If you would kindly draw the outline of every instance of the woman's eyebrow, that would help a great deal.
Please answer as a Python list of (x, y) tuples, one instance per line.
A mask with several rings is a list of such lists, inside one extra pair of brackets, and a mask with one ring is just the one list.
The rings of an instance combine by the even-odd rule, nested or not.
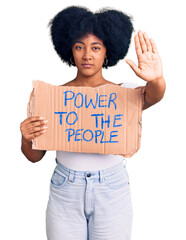
[[(102, 46), (103, 45), (99, 42), (94, 42), (90, 45), (97, 45), (98, 44)], [(76, 42), (76, 43), (80, 43), (84, 45), (85, 45), (84, 42), (83, 42), (79, 40), (77, 41)]]
[(95, 44), (103, 45), (99, 42), (95, 42), (90, 45), (97, 45)]

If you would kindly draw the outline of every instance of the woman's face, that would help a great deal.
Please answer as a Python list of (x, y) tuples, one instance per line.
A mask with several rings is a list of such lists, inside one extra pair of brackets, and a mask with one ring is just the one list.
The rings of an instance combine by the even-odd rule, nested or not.
[(106, 48), (103, 44), (102, 40), (101, 40), (94, 35), (92, 34), (88, 34), (76, 42), (75, 43), (72, 48), (72, 51), (75, 63), (79, 73), (80, 73), (84, 76), (90, 77), (101, 71), (102, 73), (102, 68), (104, 60), (106, 56)]

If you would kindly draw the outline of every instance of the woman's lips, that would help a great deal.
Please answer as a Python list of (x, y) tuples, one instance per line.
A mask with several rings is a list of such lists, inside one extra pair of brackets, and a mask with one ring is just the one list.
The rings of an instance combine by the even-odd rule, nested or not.
[(88, 68), (92, 67), (94, 65), (92, 64), (82, 64), (83, 67)]

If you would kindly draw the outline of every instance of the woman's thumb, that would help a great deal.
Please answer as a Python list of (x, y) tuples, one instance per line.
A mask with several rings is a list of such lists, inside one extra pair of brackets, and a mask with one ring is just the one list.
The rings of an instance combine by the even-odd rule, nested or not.
[(138, 67), (132, 60), (126, 59), (125, 62), (132, 68), (134, 72), (138, 75), (139, 71), (139, 68)]

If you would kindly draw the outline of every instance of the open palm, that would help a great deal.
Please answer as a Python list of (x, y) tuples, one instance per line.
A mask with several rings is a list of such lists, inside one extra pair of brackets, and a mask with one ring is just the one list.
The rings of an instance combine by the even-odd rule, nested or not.
[(159, 55), (155, 44), (153, 40), (148, 38), (147, 34), (140, 31), (135, 36), (135, 45), (138, 61), (138, 66), (131, 60), (126, 60), (126, 61), (136, 74), (139, 77), (146, 81), (153, 81), (158, 79), (162, 77), (163, 73), (161, 60)]

